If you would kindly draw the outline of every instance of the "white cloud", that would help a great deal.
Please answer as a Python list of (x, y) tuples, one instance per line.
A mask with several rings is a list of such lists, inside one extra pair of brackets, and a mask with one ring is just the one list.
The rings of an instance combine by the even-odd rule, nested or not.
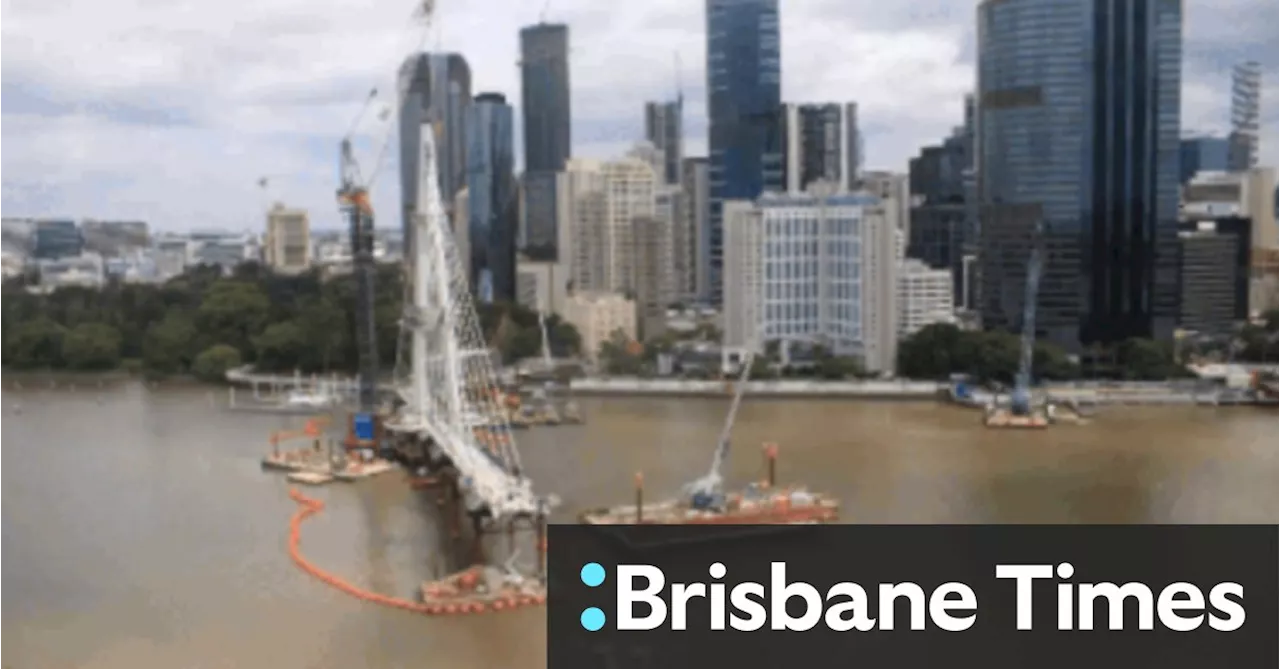
[[(518, 106), (518, 29), (537, 21), (545, 5), (548, 20), (570, 24), (575, 154), (614, 156), (641, 135), (641, 106), (646, 100), (673, 96), (678, 80), (685, 92), (689, 153), (705, 152), (705, 112), (703, 3), (693, 0), (616, 3), (580, 0), (438, 0), (437, 27), (428, 36), (408, 20), (414, 3), (373, 6), (354, 0), (169, 1), (147, 0), (5, 0), (3, 29), (3, 207), (5, 215), (46, 215), (144, 218), (161, 227), (182, 229), (205, 225), (260, 228), (264, 195), (307, 207), (319, 225), (336, 226), (336, 146), (372, 86), (390, 100), (397, 65), (424, 38), (431, 49), (460, 51), (471, 64), (474, 92), (497, 90)], [(784, 97), (791, 101), (857, 101), (867, 136), (868, 165), (901, 170), (921, 145), (936, 142), (961, 120), (961, 97), (972, 86), (973, 5), (953, 0), (807, 0), (782, 3)], [(1224, 67), (1256, 51), (1269, 70), (1264, 159), (1275, 164), (1275, 36), (1276, 6), (1273, 0), (1188, 0), (1185, 126), (1213, 131), (1224, 126), (1229, 87)], [(396, 208), (395, 151), (388, 153), (374, 200), (389, 225)], [(272, 174), (270, 194), (262, 193), (255, 183)], [(371, 162), (373, 151), (366, 141), (362, 157)]]

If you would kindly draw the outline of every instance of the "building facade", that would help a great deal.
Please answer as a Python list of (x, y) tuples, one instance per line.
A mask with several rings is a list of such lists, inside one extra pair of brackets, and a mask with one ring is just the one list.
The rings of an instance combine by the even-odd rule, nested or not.
[(1235, 215), (1247, 217), (1256, 221), (1252, 234), (1250, 244), (1255, 251), (1276, 250), (1280, 243), (1277, 233), (1276, 169), (1269, 167), (1256, 167), (1244, 172), (1201, 172), (1184, 186), (1181, 210), (1183, 218), (1200, 216)]
[(859, 357), (870, 371), (892, 371), (896, 352), (896, 275), (892, 233), (895, 226), (877, 197), (846, 195), (820, 196), (793, 195), (765, 195), (755, 203), (734, 201), (726, 206), (726, 259), (724, 317), (724, 346), (728, 349), (762, 351), (769, 342), (802, 342), (827, 346), (836, 355)]
[[(311, 236), (308, 213), (304, 210), (287, 208), (277, 202), (268, 213), (264, 253), (264, 259), (267, 265), (277, 272), (289, 274), (299, 273), (307, 270), (311, 265)], [(236, 264), (244, 260), (243, 245), (236, 251), (237, 246), (231, 245), (232, 250), (219, 252), (218, 257), (225, 257), (226, 253), (238, 253), (240, 257)], [(209, 252), (222, 247), (217, 243), (222, 240), (210, 240), (199, 245), (201, 249), (209, 249)], [(210, 258), (204, 259), (211, 264), (223, 264)]]
[(938, 323), (955, 323), (955, 318), (952, 274), (948, 269), (936, 269), (919, 260), (908, 258), (898, 268), (898, 336), (899, 340), (917, 332), (925, 326)]
[(1180, 140), (1180, 183), (1186, 184), (1198, 173), (1204, 171), (1224, 171), (1228, 169), (1230, 149), (1229, 140), (1225, 138), (1209, 137), (1188, 137)]
[(780, 113), (781, 133), (784, 139), (783, 181), (786, 192), (803, 193), (814, 183), (823, 182), (829, 184), (836, 190), (856, 190), (860, 145), (857, 135), (856, 103), (828, 104), (784, 104)]
[(424, 126), (434, 130), (441, 201), (449, 214), (457, 192), (467, 184), (465, 121), (471, 98), (471, 73), (466, 60), (457, 53), (438, 54), (424, 53), (408, 58), (399, 71), (399, 90), (403, 91), (399, 106), (400, 171), (403, 239), (407, 249), (412, 249), (413, 217), (419, 212), (419, 182), (421, 134)]
[(708, 299), (717, 305), (722, 300), (723, 230), (722, 203), (727, 200), (754, 200), (764, 191), (782, 189), (782, 141), (778, 117), (781, 107), (780, 37), (778, 0), (706, 0), (706, 11), (709, 143), (709, 182), (710, 204), (707, 271)]
[(1179, 328), (1200, 334), (1222, 337), (1232, 336), (1243, 315), (1238, 307), (1248, 307), (1238, 301), (1237, 280), (1241, 269), (1236, 262), (1237, 240), (1234, 235), (1219, 233), (1211, 223), (1197, 229), (1179, 232)]
[(1244, 171), (1256, 166), (1258, 157), (1259, 126), (1261, 105), (1261, 68), (1258, 62), (1246, 62), (1233, 67), (1230, 110), (1231, 118), (1231, 131), (1229, 137), (1229, 148), (1228, 169), (1232, 171)]
[(468, 209), (470, 248), (469, 276), (473, 290), (484, 301), (514, 301), (516, 297), (516, 250), (518, 219), (518, 194), (514, 171), (514, 111), (500, 93), (486, 93), (476, 97), (468, 113)]
[(709, 223), (710, 209), (709, 176), (709, 164), (706, 158), (689, 158), (684, 161), (682, 169), (682, 202), (685, 210), (684, 221), (693, 240), (691, 266), (692, 270), (690, 298), (694, 301), (704, 302), (708, 301), (710, 293), (709, 273), (710, 269), (710, 234)]
[(566, 307), (570, 278), (563, 264), (534, 260), (527, 258), (519, 258), (517, 262), (517, 293), (516, 302), (528, 309), (548, 314), (563, 314)]
[(660, 152), (662, 169), (659, 176), (665, 184), (672, 185), (681, 183), (681, 170), (683, 158), (683, 129), (682, 120), (683, 98), (679, 97), (674, 101), (662, 103), (649, 101), (645, 106), (645, 137)]
[(76, 222), (72, 220), (46, 220), (37, 220), (34, 225), (32, 255), (36, 260), (49, 260), (79, 256), (84, 250), (84, 239)]
[(1034, 243), (1046, 250), (1036, 308), (1038, 333), (1071, 350), (1140, 336), (1171, 340), (1176, 316), (1182, 6), (1181, 0), (987, 0), (978, 8), (977, 183), (981, 237), (979, 307), (985, 327), (1021, 330), (1028, 256)]
[[(976, 235), (974, 223), (971, 219), (974, 210), (969, 201), (968, 183), (973, 165), (971, 124), (966, 122), (940, 145), (926, 147), (909, 163), (909, 185), (911, 200), (906, 255), (922, 261), (932, 268), (949, 270), (953, 278), (952, 293), (957, 305), (962, 304), (964, 296), (964, 260)], [(966, 99), (966, 119), (969, 115), (971, 99)]]
[(636, 340), (636, 310), (634, 302), (626, 297), (615, 293), (579, 292), (572, 295), (566, 300), (563, 318), (577, 329), (580, 335), (582, 354), (591, 361), (598, 360), (601, 345), (612, 337), (615, 333), (619, 333), (628, 340)]
[(634, 293), (637, 312), (637, 338), (642, 341), (648, 341), (664, 334), (667, 307), (674, 301), (672, 223), (670, 216), (655, 215), (653, 216), (639, 216), (632, 219), (636, 276)]
[(616, 293), (634, 296), (637, 276), (634, 220), (638, 218), (654, 218), (656, 213), (656, 178), (652, 166), (643, 159), (630, 157), (608, 162), (579, 159), (571, 160), (566, 168), (568, 199), (572, 213), (573, 249), (571, 266), (575, 290)]
[(553, 172), (525, 172), (521, 177), (521, 204), (519, 208), (521, 220), (520, 231), (520, 246), (524, 253), (531, 258), (541, 261), (555, 261), (559, 259), (558, 228), (559, 218), (557, 182), (561, 173)]
[(524, 154), (525, 172), (555, 172), (563, 170), (571, 154), (570, 70), (568, 64), (569, 35), (567, 25), (541, 23), (521, 29), (520, 35)]

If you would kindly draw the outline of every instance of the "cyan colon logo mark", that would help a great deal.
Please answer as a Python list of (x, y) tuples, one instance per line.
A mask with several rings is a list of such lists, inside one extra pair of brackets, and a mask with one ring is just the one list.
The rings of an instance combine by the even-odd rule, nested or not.
[[(580, 572), (581, 581), (589, 587), (598, 587), (605, 581), (606, 577), (605, 569), (600, 564), (592, 562), (584, 565)], [(602, 629), (606, 622), (606, 615), (599, 607), (591, 607), (584, 610), (580, 616), (580, 622), (583, 628), (593, 632)]]

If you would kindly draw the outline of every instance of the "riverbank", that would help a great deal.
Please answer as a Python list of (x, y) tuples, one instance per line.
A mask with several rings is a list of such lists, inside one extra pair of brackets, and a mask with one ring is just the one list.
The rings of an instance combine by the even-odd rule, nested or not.
[[(849, 399), (905, 401), (954, 401), (959, 404), (980, 407), (1000, 400), (997, 396), (979, 390), (964, 397), (955, 397), (951, 383), (930, 381), (890, 380), (822, 381), (790, 379), (747, 382), (746, 395), (758, 398), (785, 399)], [(1032, 394), (1081, 405), (1197, 405), (1252, 404), (1239, 396), (1241, 391), (1227, 389), (1204, 382), (1171, 381), (1167, 382), (1086, 382), (1047, 384), (1036, 388)], [(674, 379), (612, 378), (575, 379), (571, 382), (570, 389), (575, 395), (609, 397), (722, 397), (733, 395), (733, 382)]]
[[(789, 379), (788, 380), (748, 381), (746, 391), (748, 396), (775, 398), (844, 398), (910, 400), (922, 401), (939, 399), (946, 391), (947, 385), (929, 381), (892, 380), (824, 381)], [(571, 393), (587, 396), (658, 396), (709, 397), (732, 396), (735, 386), (734, 382), (675, 379), (649, 379), (613, 377), (574, 379), (570, 382)]]

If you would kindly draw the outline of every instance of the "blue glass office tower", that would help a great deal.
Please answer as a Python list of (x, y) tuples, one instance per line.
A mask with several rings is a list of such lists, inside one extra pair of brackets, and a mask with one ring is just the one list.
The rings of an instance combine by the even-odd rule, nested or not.
[(478, 297), (485, 301), (514, 301), (516, 296), (517, 185), (514, 174), (514, 112), (503, 96), (497, 93), (483, 93), (474, 99), (467, 117), (467, 152), (468, 224), (470, 255), (467, 268), (470, 284)]
[(1203, 171), (1226, 171), (1228, 167), (1230, 151), (1230, 142), (1227, 138), (1205, 137), (1183, 138), (1180, 143), (1180, 182), (1185, 184), (1197, 173)]
[(765, 190), (782, 189), (783, 171), (780, 78), (780, 40), (778, 0), (706, 0), (709, 143), (709, 177), (710, 209), (708, 239), (708, 296), (714, 305), (722, 302), (723, 236), (722, 206), (725, 200), (755, 199)]
[(1105, 344), (1131, 337), (1171, 338), (1177, 307), (1177, 242), (1182, 0), (984, 0), (978, 7), (978, 122), (976, 151), (981, 244), (979, 307), (986, 327), (1021, 329), (1028, 254), (1038, 223), (1043, 225), (1046, 256), (1037, 303), (1037, 331), (1073, 351), (1095, 342)]

